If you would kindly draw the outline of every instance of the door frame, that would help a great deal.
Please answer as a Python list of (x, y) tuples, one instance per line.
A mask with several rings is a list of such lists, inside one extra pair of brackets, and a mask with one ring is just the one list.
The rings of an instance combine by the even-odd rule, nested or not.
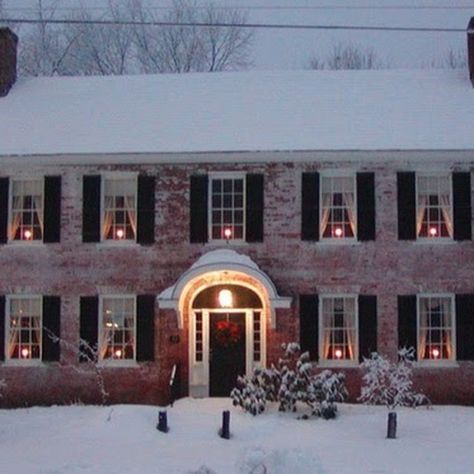
[[(261, 308), (205, 308), (201, 309), (192, 309), (190, 316), (189, 333), (189, 395), (195, 397), (209, 397), (210, 379), (209, 351), (210, 347), (210, 313), (245, 313), (245, 318), (246, 345), (245, 364), (246, 371), (245, 375), (250, 376), (255, 367), (264, 367), (266, 364), (266, 328), (265, 311)], [(259, 313), (260, 321), (260, 361), (254, 361), (254, 315)], [(196, 336), (196, 315), (201, 314), (202, 326), (202, 334), (198, 342)], [(196, 358), (196, 343), (202, 342), (202, 357)]]

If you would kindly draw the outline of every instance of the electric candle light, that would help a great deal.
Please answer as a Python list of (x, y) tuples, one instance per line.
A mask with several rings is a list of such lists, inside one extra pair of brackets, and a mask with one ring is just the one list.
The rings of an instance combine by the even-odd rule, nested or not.
[(438, 358), (440, 354), (440, 351), (439, 350), (435, 348), (435, 349), (432, 350), (432, 354), (434, 358)]
[(118, 229), (116, 232), (117, 237), (120, 239), (122, 239), (124, 236), (124, 231), (122, 229)]
[(339, 349), (335, 351), (335, 356), (338, 360), (339, 359), (342, 357), (342, 351)]
[(23, 348), (21, 351), (21, 353), (22, 357), (27, 358), (29, 354), (29, 350), (27, 348)]
[(224, 232), (224, 236), (226, 239), (230, 239), (232, 235), (232, 230), (229, 228), (225, 228)]
[(30, 240), (32, 236), (32, 232), (29, 230), (25, 230), (24, 235), (25, 239)]
[(431, 227), (429, 232), (432, 237), (436, 236), (437, 234), (437, 229), (435, 227)]
[(122, 356), (122, 351), (119, 349), (115, 351), (115, 355), (117, 358), (121, 358)]
[(334, 231), (336, 237), (341, 237), (343, 232), (342, 233), (342, 229), (338, 227), (338, 228), (335, 229), (335, 233)]

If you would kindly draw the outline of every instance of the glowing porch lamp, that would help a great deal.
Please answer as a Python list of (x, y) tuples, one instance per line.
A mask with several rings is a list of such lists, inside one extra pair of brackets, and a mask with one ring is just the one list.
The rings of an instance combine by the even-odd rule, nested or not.
[(222, 308), (231, 308), (233, 305), (233, 296), (232, 292), (228, 289), (223, 289), (219, 291), (218, 298), (219, 303)]

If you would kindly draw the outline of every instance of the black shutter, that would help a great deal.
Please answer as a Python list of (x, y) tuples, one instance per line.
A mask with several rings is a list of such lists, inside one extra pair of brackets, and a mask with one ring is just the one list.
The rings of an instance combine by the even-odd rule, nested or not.
[(8, 214), (9, 192), (9, 178), (0, 178), (0, 244), (6, 243), (8, 240)]
[(150, 245), (154, 243), (155, 217), (155, 176), (138, 175), (137, 210), (137, 242), (144, 245)]
[(196, 175), (191, 177), (190, 184), (190, 243), (205, 243), (208, 239), (208, 175)]
[(137, 341), (136, 346), (137, 348), (136, 361), (150, 361), (154, 360), (154, 337), (155, 331), (154, 327), (155, 305), (155, 295), (138, 295), (137, 298)]
[(453, 213), (454, 235), (454, 239), (459, 241), (464, 240), (471, 240), (472, 236), (471, 209), (471, 178), (469, 172), (456, 172), (452, 174), (453, 187)]
[(44, 184), (44, 237), (43, 239), (45, 243), (51, 243), (60, 242), (61, 207), (61, 176), (46, 176)]
[(99, 308), (98, 301), (98, 296), (92, 297), (80, 297), (80, 347), (79, 362), (97, 361), (98, 339), (98, 312)]
[(61, 337), (60, 330), (60, 309), (61, 301), (59, 296), (43, 296), (43, 310), (42, 349), (42, 361), (59, 361), (60, 357), (60, 344), (59, 339), (55, 341), (55, 337), (59, 338)]
[(264, 179), (263, 174), (248, 174), (246, 177), (246, 242), (263, 242), (264, 216)]
[(304, 352), (308, 351), (310, 355), (310, 360), (318, 360), (319, 350), (319, 328), (318, 299), (318, 295), (300, 295), (300, 343), (301, 351)]
[(357, 236), (359, 241), (366, 241), (375, 240), (375, 192), (374, 173), (370, 172), (365, 172), (363, 173), (357, 173)]
[(0, 361), (3, 361), (5, 358), (5, 303), (5, 296), (1, 295), (0, 296)]
[(362, 363), (363, 358), (369, 358), (371, 353), (377, 351), (377, 297), (374, 295), (359, 295), (358, 301), (359, 337), (359, 359)]
[(97, 175), (92, 176), (83, 176), (83, 242), (100, 242), (100, 223), (101, 201), (101, 177)]
[(398, 236), (400, 240), (416, 240), (416, 195), (415, 172), (399, 172), (397, 175), (397, 191), (398, 213)]
[(310, 173), (302, 173), (302, 225), (301, 236), (302, 240), (315, 241), (319, 241), (319, 173), (315, 172)]
[(456, 359), (459, 360), (474, 360), (474, 294), (467, 294), (463, 295), (456, 295)]
[(404, 347), (408, 348), (413, 347), (416, 355), (417, 349), (417, 300), (416, 295), (405, 295), (403, 296), (398, 296), (398, 344), (400, 349)]

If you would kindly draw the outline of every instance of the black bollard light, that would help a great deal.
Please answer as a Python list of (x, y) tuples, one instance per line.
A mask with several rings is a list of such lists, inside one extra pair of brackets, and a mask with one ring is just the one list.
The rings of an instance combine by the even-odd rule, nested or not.
[(387, 436), (388, 439), (394, 439), (396, 438), (397, 424), (397, 416), (396, 412), (390, 412), (388, 415)]
[(224, 412), (223, 410), (222, 423), (222, 427), (219, 431), (219, 435), (224, 439), (230, 439), (230, 412), (229, 410), (225, 410)]
[(170, 430), (169, 429), (167, 421), (167, 412), (165, 411), (160, 411), (159, 414), (157, 429), (158, 431), (166, 433)]

